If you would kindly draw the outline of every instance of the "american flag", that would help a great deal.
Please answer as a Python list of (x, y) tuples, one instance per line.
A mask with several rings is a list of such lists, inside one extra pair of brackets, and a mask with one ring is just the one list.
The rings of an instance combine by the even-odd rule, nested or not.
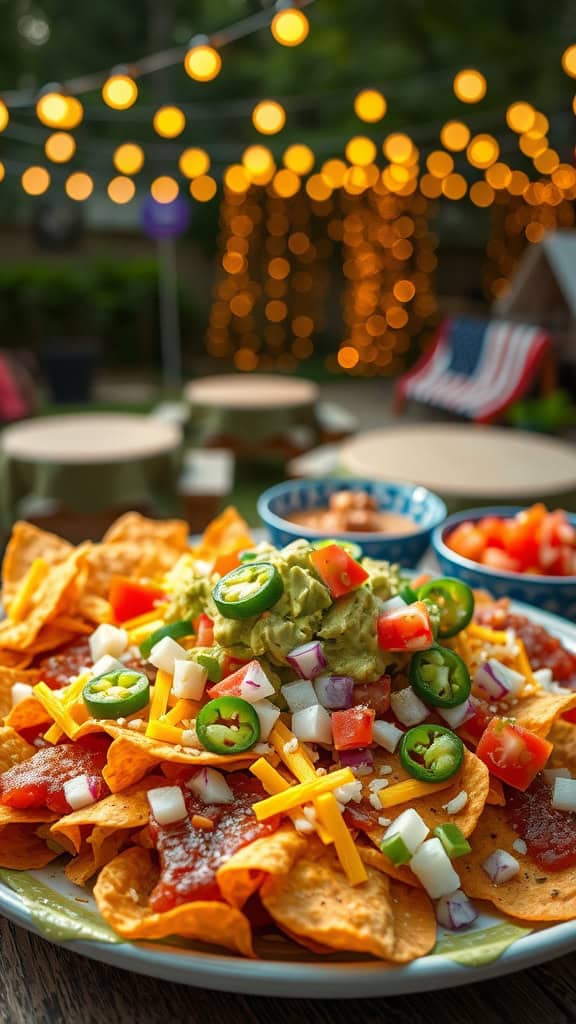
[(396, 393), (398, 411), (408, 398), (451, 411), (479, 422), (489, 422), (524, 393), (532, 381), (543, 358), (550, 346), (549, 336), (541, 328), (500, 320), (484, 321), (466, 316), (458, 316), (444, 320), (433, 344), (412, 370), (398, 381)]

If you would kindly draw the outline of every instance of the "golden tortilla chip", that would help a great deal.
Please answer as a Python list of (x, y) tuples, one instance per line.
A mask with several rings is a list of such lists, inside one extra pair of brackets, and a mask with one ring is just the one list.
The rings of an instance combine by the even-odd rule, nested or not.
[(394, 951), (394, 918), (390, 896), (390, 883), (387, 876), (368, 867), (368, 880), (360, 886), (351, 886), (342, 871), (336, 856), (314, 842), (310, 842), (306, 856), (296, 861), (288, 874), (267, 877), (260, 890), (260, 899), (273, 919), (297, 939), (311, 940), (331, 949), (362, 952), (384, 959), (390, 959)]
[(40, 557), (50, 565), (57, 565), (66, 560), (73, 550), (72, 545), (54, 534), (40, 529), (27, 522), (19, 521), (14, 524), (10, 540), (7, 547), (2, 567), (2, 598), (7, 606), (35, 560)]
[(136, 575), (136, 569), (143, 557), (142, 547), (139, 542), (133, 541), (114, 544), (96, 544), (92, 546), (87, 559), (87, 572), (86, 589), (90, 594), (95, 595), (103, 599), (107, 599), (110, 591), (110, 583), (113, 576), (118, 575), (131, 576)]
[(106, 830), (103, 836), (100, 831), (97, 840), (97, 849), (108, 836), (118, 830), (136, 829), (148, 823), (149, 817), (149, 804), (146, 795), (149, 789), (166, 784), (160, 777), (150, 777), (119, 793), (114, 793), (95, 803), (66, 815), (54, 824), (51, 831), (58, 841), (64, 836), (70, 841), (76, 852), (80, 852), (84, 836), (82, 829), (88, 827), (96, 831), (96, 827)]
[(28, 824), (13, 824), (0, 829), (0, 867), (8, 869), (21, 870), (30, 870), (42, 868), (59, 856), (58, 852), (49, 848), (45, 841), (36, 834), (36, 826)]
[[(69, 880), (78, 886), (85, 887), (93, 876), (105, 865), (115, 858), (124, 846), (130, 841), (129, 837), (130, 833), (125, 830), (107, 829), (97, 826), (88, 840), (90, 845), (86, 847), (66, 865), (65, 873)], [(92, 842), (96, 833), (100, 833), (97, 852)]]
[(187, 522), (179, 519), (165, 520), (148, 519), (137, 512), (128, 512), (115, 521), (106, 532), (102, 539), (102, 544), (109, 545), (127, 542), (136, 542), (143, 545), (164, 545), (182, 553), (188, 549), (189, 526)]
[(241, 908), (253, 893), (257, 891), (269, 875), (284, 875), (289, 872), (296, 859), (304, 854), (308, 845), (307, 840), (303, 838), (290, 826), (283, 826), (273, 833), (262, 837), (237, 851), (217, 872), (217, 882), (224, 899), (233, 906)]
[[(61, 562), (50, 567), (49, 571), (35, 591), (31, 599), (31, 606), (24, 621), (11, 622), (9, 618), (0, 623), (0, 647), (6, 647), (17, 650), (39, 650), (38, 646), (35, 642), (43, 626), (58, 616), (66, 607), (67, 595), (74, 583), (77, 571), (87, 556), (90, 545), (82, 545), (75, 549)], [(68, 631), (67, 636), (74, 636)]]
[(7, 715), (5, 719), (5, 725), (10, 726), (18, 732), (30, 728), (46, 724), (48, 727), (53, 721), (50, 715), (36, 698), (32, 696), (25, 699), (13, 707)]
[(55, 821), (58, 817), (56, 813), (45, 808), (15, 808), (4, 805), (0, 805), (0, 829), (12, 824), (25, 824), (48, 823)]
[(409, 887), (396, 880), (390, 880), (390, 897), (394, 921), (395, 944), (391, 960), (396, 963), (407, 963), (430, 952), (435, 945), (437, 932), (437, 923), (433, 904), (427, 894), (421, 889)]
[[(250, 752), (238, 755), (233, 759), (229, 756), (212, 754), (207, 751), (196, 751), (191, 748), (181, 748), (146, 737), (139, 733), (117, 730), (121, 732), (110, 746), (107, 753), (107, 763), (103, 772), (106, 783), (113, 793), (123, 790), (142, 779), (151, 769), (162, 762), (169, 762), (189, 767), (201, 767), (207, 765), (234, 768), (251, 761), (257, 756)], [(113, 735), (112, 728), (106, 727), (105, 731)]]
[(111, 606), (108, 600), (96, 594), (82, 592), (75, 603), (74, 609), (81, 617), (88, 620), (89, 622), (99, 624), (113, 621), (113, 615)]
[(496, 806), (505, 806), (505, 796), (502, 782), (494, 776), (490, 774), (489, 785), (489, 790), (485, 803)]
[(20, 682), (33, 685), (40, 680), (40, 673), (36, 670), (25, 670), (0, 666), (0, 718), (5, 718), (10, 712), (12, 708), (12, 687), (16, 682)]
[(551, 693), (544, 690), (540, 690), (532, 695), (519, 699), (517, 704), (513, 706), (510, 713), (520, 725), (546, 739), (556, 719), (572, 708), (576, 707), (576, 692)]
[(200, 543), (193, 551), (194, 557), (199, 560), (211, 563), (218, 557), (223, 557), (235, 552), (247, 549), (254, 545), (254, 541), (250, 533), (248, 525), (233, 506), (229, 506), (206, 527)]
[(250, 923), (239, 910), (223, 902), (211, 901), (190, 902), (161, 913), (155, 913), (148, 907), (148, 898), (158, 879), (158, 872), (150, 852), (138, 847), (132, 847), (122, 853), (102, 869), (94, 888), (94, 896), (101, 915), (116, 932), (127, 939), (157, 939), (175, 935), (225, 947), (249, 957), (254, 957)]
[(559, 719), (554, 724), (548, 736), (549, 741), (553, 743), (554, 748), (548, 765), (553, 768), (563, 767), (568, 769), (573, 777), (576, 777), (576, 724)]
[(0, 649), (0, 665), (7, 668), (27, 668), (32, 662), (34, 655), (30, 651), (23, 652), (6, 649)]
[[(521, 855), (512, 845), (518, 836), (508, 823), (504, 809), (499, 807), (486, 807), (471, 840), (472, 853), (458, 859), (457, 868), (461, 881), (461, 888), (470, 897), (489, 900), (500, 910), (519, 919), (539, 921), (559, 921), (576, 917), (576, 866), (553, 872), (540, 867), (529, 855)], [(502, 849), (512, 854), (520, 863), (520, 872), (508, 881), (498, 885), (494, 884), (482, 867), (483, 862), (497, 849)]]
[(27, 742), (10, 726), (0, 726), (0, 774), (2, 774), (14, 765), (29, 759), (36, 753), (36, 748)]
[(83, 887), (87, 886), (88, 882), (96, 873), (98, 869), (96, 865), (92, 851), (87, 849), (66, 863), (65, 870), (65, 874), (69, 881), (78, 886)]

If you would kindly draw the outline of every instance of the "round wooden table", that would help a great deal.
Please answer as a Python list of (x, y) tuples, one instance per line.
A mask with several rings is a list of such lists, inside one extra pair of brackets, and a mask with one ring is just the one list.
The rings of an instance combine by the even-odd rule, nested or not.
[(417, 482), (449, 498), (510, 501), (555, 497), (576, 491), (576, 447), (565, 442), (540, 435), (492, 427), (454, 424), (417, 424), (363, 432), (344, 444), (340, 450), (339, 462), (342, 469), (356, 476)]

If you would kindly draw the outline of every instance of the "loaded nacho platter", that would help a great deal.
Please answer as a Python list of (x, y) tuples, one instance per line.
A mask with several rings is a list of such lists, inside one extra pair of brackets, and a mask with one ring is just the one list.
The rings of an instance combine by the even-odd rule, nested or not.
[(26, 523), (16, 523), (3, 563), (3, 619), (0, 628), (0, 912), (97, 958), (178, 980), (246, 991), (287, 992), (299, 979), (303, 995), (347, 994), (388, 993), (476, 980), (478, 968), (510, 969), (572, 948), (576, 893), (576, 630), (560, 620), (475, 593), (457, 579), (409, 578), (400, 567), (365, 558), (355, 544), (297, 541), (281, 550), (254, 541), (242, 519), (230, 508), (209, 526), (199, 544), (190, 548), (186, 523), (151, 521), (133, 512), (116, 521), (99, 544), (71, 545)]

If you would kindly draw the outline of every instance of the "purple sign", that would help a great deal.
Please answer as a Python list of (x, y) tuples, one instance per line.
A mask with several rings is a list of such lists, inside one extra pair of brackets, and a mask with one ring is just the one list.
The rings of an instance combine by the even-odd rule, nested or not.
[(181, 234), (187, 229), (190, 219), (190, 207), (186, 200), (179, 196), (170, 203), (159, 203), (149, 194), (140, 205), (140, 217), (141, 225), (145, 233), (150, 237), (157, 240), (163, 238), (176, 237)]

